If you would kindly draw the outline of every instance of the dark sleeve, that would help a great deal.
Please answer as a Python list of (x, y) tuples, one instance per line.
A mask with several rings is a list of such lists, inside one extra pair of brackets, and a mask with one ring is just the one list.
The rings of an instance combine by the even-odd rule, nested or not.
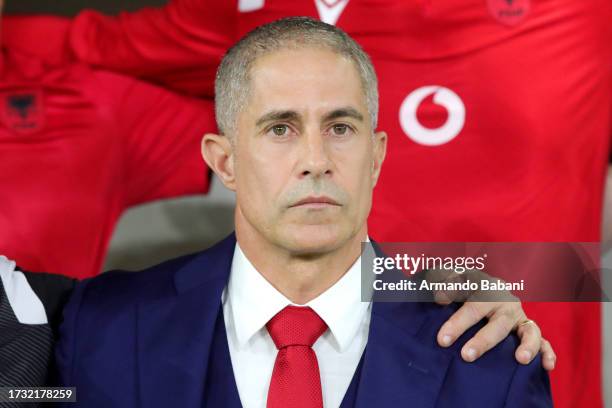
[(534, 360), (527, 365), (522, 365), (518, 364), (511, 382), (510, 388), (506, 399), (505, 408), (538, 408), (553, 407), (549, 378), (547, 373), (542, 366), (541, 356), (539, 353)]
[(76, 283), (71, 295), (64, 309), (62, 323), (60, 327), (60, 333), (58, 341), (56, 342), (55, 355), (55, 362), (57, 371), (58, 383), (62, 386), (70, 386), (75, 383), (72, 374), (73, 370), (74, 354), (76, 343), (76, 336), (78, 317), (82, 302), (89, 280), (85, 279), (86, 280)]
[(60, 275), (44, 273), (34, 273), (25, 271), (18, 269), (23, 272), (30, 286), (43, 304), (47, 317), (50, 326), (56, 339), (58, 335), (59, 326), (61, 322), (63, 309), (68, 300), (73, 289), (77, 281), (73, 279)]

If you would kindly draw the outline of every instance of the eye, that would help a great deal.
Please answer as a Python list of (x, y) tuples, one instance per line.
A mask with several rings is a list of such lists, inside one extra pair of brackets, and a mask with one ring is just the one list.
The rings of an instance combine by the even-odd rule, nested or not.
[(289, 123), (276, 123), (272, 124), (265, 129), (265, 135), (271, 140), (277, 142), (282, 142), (286, 141), (291, 140), (297, 135), (296, 129)]
[(346, 124), (334, 124), (331, 128), (332, 134), (335, 136), (344, 136), (348, 134), (352, 130), (350, 126)]
[(286, 125), (281, 125), (274, 125), (271, 129), (271, 130), (275, 136), (285, 136), (288, 132), (288, 126)]

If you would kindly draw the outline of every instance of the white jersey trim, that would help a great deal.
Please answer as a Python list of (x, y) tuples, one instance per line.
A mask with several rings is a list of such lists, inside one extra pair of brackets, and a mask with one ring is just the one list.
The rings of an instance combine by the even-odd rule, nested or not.
[(249, 12), (257, 10), (263, 8), (265, 0), (239, 0), (238, 3), (238, 11), (241, 12)]
[(319, 14), (320, 20), (326, 23), (331, 25), (335, 25), (348, 3), (350, 0), (341, 0), (331, 6), (326, 4), (324, 0), (315, 0), (316, 7)]

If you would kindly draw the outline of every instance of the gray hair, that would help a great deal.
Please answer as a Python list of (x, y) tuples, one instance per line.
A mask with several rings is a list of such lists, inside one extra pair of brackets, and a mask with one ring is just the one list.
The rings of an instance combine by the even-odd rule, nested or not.
[(378, 98), (377, 77), (369, 57), (358, 44), (343, 31), (336, 27), (308, 17), (289, 17), (258, 27), (245, 36), (226, 53), (217, 71), (215, 83), (215, 109), (217, 123), (220, 133), (226, 135), (236, 130), (237, 116), (245, 106), (250, 92), (250, 69), (257, 59), (272, 52), (287, 48), (310, 47), (324, 47), (352, 61), (358, 70), (373, 130), (377, 128)]

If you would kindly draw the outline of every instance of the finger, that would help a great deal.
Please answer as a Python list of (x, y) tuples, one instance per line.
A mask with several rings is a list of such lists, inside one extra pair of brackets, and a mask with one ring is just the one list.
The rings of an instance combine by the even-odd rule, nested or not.
[[(433, 290), (434, 300), (437, 304), (443, 305), (447, 305), (453, 302), (465, 302), (471, 295), (473, 291), (457, 289), (459, 290), (448, 289), (450, 290)], [(451, 285), (454, 284), (459, 284), (465, 281), (464, 277), (452, 271), (446, 270), (437, 270), (436, 269), (427, 271), (425, 278), (429, 283), (443, 283)]]
[(521, 341), (521, 343), (515, 353), (515, 357), (518, 362), (522, 364), (529, 364), (540, 350), (542, 342), (541, 332), (538, 326), (535, 322), (528, 320), (527, 322), (519, 325), (517, 330), (517, 334)]
[(448, 293), (445, 291), (434, 291), (434, 301), (439, 305), (447, 305), (453, 302), (453, 300), (452, 295)]
[(444, 347), (448, 347), (469, 328), (478, 322), (488, 314), (497, 305), (493, 303), (466, 302), (443, 324), (438, 333), (437, 339), (439, 344)]
[(463, 347), (461, 351), (462, 358), (468, 362), (472, 362), (488, 351), (506, 338), (513, 328), (514, 324), (513, 320), (506, 314), (502, 313), (496, 313), (488, 320), (487, 324), (478, 331)]
[(446, 269), (430, 269), (425, 272), (425, 279), (429, 282), (446, 282), (454, 278), (456, 274), (450, 270)]
[(542, 338), (541, 346), (540, 351), (542, 354), (542, 364), (544, 368), (548, 371), (554, 370), (556, 363), (557, 358), (555, 353), (550, 342)]
[(447, 305), (454, 302), (459, 303), (466, 302), (472, 294), (470, 291), (458, 290), (449, 290), (433, 290), (434, 298), (435, 302), (440, 305)]

